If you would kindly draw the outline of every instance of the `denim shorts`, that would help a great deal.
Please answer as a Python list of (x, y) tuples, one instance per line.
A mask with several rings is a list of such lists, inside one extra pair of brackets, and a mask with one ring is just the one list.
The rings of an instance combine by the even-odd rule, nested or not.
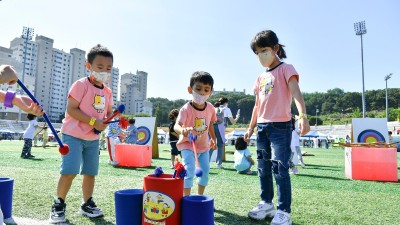
[(62, 156), (62, 161), (61, 165), (60, 174), (78, 174), (89, 175), (94, 176), (98, 174), (99, 162), (99, 139), (93, 140), (84, 140), (62, 133), (62, 139), (63, 143), (69, 145), (69, 154)]
[[(183, 163), (187, 171), (187, 175), (184, 179), (184, 188), (192, 188), (193, 186), (193, 180), (195, 176), (195, 172), (196, 166), (194, 152), (191, 150), (181, 150), (182, 155)], [(204, 171), (203, 172), (202, 176), (197, 178), (197, 182), (199, 185), (206, 186), (208, 185), (209, 175), (210, 166), (209, 161), (209, 151), (206, 151), (206, 152), (198, 154), (198, 159), (200, 168)]]

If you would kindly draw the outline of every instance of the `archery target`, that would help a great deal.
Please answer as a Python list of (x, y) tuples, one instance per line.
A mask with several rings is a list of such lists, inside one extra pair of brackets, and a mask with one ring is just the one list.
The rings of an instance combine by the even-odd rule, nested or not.
[(363, 131), (358, 135), (357, 142), (360, 143), (366, 143), (381, 142), (385, 142), (385, 139), (383, 135), (379, 132), (375, 130), (371, 129), (368, 129)]
[(143, 145), (147, 144), (150, 140), (151, 134), (150, 130), (146, 127), (145, 126), (141, 126), (137, 128), (137, 144), (139, 145)]

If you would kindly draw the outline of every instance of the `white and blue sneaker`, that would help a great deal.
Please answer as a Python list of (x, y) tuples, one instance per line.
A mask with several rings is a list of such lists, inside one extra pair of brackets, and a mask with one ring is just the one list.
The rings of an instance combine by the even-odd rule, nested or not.
[(271, 225), (292, 225), (292, 221), (290, 217), (290, 214), (281, 210), (277, 210), (277, 211), (272, 221), (271, 220)]
[(267, 217), (271, 218), (274, 217), (276, 210), (273, 203), (267, 203), (264, 201), (260, 201), (259, 204), (250, 211), (248, 213), (248, 217), (255, 220), (263, 220)]
[(66, 222), (65, 214), (66, 210), (66, 205), (63, 199), (62, 199), (58, 197), (54, 200), (51, 211), (49, 221), (50, 224), (55, 224), (62, 223)]

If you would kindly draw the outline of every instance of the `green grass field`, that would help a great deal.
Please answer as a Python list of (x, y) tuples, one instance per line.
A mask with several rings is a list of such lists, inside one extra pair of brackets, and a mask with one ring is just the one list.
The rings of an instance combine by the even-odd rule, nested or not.
[[(292, 212), (293, 224), (327, 224), (331, 225), (336, 224), (400, 224), (400, 182), (395, 183), (348, 180), (344, 174), (344, 150), (339, 149), (301, 149), (316, 156), (304, 156), (306, 168), (299, 168), (299, 174), (291, 176), (293, 193)], [(14, 178), (13, 208), (13, 216), (47, 221), (59, 177), (60, 157), (57, 147), (41, 148), (33, 148), (32, 152), (37, 158), (33, 160), (20, 159), (19, 156), (23, 145), (23, 141), (0, 141), (0, 177), (9, 177)], [(105, 214), (103, 218), (91, 220), (80, 216), (77, 212), (81, 202), (81, 176), (75, 179), (67, 198), (67, 218), (69, 223), (77, 225), (86, 224), (115, 224), (114, 192), (122, 189), (142, 188), (144, 175), (153, 173), (156, 166), (162, 166), (165, 173), (173, 173), (169, 166), (169, 145), (159, 145), (160, 153), (160, 159), (153, 159), (152, 167), (146, 168), (115, 168), (107, 164), (109, 154), (105, 151), (101, 151), (99, 175), (96, 180), (94, 196), (97, 205), (102, 208)], [(215, 224), (237, 225), (254, 224), (269, 224), (270, 220), (262, 221), (254, 221), (247, 218), (247, 212), (259, 202), (259, 183), (257, 175), (239, 175), (233, 168), (233, 154), (227, 154), (227, 160), (224, 164), (225, 169), (217, 169), (214, 162), (211, 166), (209, 185), (206, 189), (206, 194), (214, 197), (215, 202)], [(250, 147), (251, 152), (255, 154), (255, 147)], [(233, 147), (229, 146), (227, 150), (233, 151)]]

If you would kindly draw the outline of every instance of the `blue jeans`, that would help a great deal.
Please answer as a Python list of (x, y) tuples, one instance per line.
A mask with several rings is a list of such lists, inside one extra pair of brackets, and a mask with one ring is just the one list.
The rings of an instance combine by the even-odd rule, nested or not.
[[(219, 129), (217, 124), (214, 124), (214, 130), (216, 138), (217, 144), (216, 142), (217, 148), (217, 153), (216, 164), (218, 165), (222, 165), (222, 159), (224, 144), (222, 140), (221, 133), (220, 135)], [(210, 154), (210, 161), (214, 150), (210, 149), (209, 156)]]
[(289, 162), (291, 154), (291, 150), (290, 146), (291, 142), (291, 121), (287, 122), (283, 122), (261, 123), (257, 124), (258, 133), (257, 136), (257, 150), (258, 174), (260, 181), (261, 193), (260, 198), (268, 203), (271, 203), (274, 196), (274, 192), (272, 174), (274, 175), (277, 187), (278, 202), (277, 209), (290, 213), (291, 211), (291, 184), (289, 172)]

